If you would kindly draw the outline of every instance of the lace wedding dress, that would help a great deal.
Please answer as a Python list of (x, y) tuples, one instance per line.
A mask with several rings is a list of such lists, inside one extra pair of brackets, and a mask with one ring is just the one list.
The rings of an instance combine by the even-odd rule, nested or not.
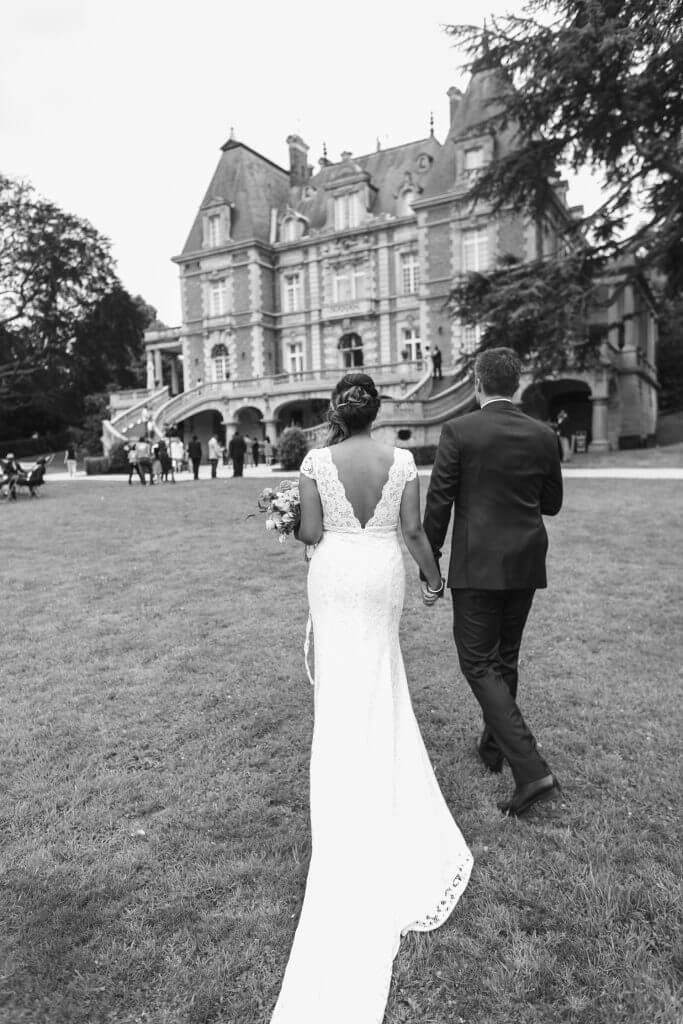
[(402, 934), (435, 929), (447, 919), (467, 884), (473, 859), (440, 791), (412, 709), (399, 642), (399, 622), (404, 599), (405, 571), (398, 539), (399, 511), (404, 485), (417, 474), (411, 453), (398, 448), (375, 512), (363, 529), (347, 498), (328, 447), (308, 452), (300, 471), (316, 481), (322, 504), (324, 533), (310, 561), (308, 588), (315, 644), (315, 719), (310, 767), (312, 852), (302, 911), (271, 1024), (382, 1024), (391, 980), (392, 966)]

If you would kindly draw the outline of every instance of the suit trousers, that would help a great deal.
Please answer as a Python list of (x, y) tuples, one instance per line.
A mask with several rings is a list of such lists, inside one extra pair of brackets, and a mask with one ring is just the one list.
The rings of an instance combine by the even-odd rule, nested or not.
[(535, 739), (525, 722), (516, 703), (518, 676), (518, 659), (524, 627), (534, 598), (535, 590), (493, 590), (453, 589), (452, 594), (454, 613), (454, 636), (461, 669), (482, 709), (485, 725), (481, 751), (492, 761), (501, 754), (508, 760), (517, 786), (529, 783), (549, 774), (550, 769), (537, 750)]

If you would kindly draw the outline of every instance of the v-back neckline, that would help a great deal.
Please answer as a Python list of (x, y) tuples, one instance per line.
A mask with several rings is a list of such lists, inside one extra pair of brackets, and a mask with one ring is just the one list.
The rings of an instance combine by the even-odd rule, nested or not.
[(366, 521), (365, 525), (362, 525), (346, 492), (346, 488), (339, 474), (339, 470), (331, 454), (331, 449), (327, 447), (328, 458), (334, 470), (337, 483), (343, 498), (354, 520), (358, 526), (361, 532), (365, 532), (375, 518), (380, 507), (384, 499), (385, 492), (390, 482), (392, 473), (396, 463), (396, 456), (397, 450), (395, 446), (393, 449), (393, 457), (385, 480), (382, 487), (379, 498), (370, 516)]

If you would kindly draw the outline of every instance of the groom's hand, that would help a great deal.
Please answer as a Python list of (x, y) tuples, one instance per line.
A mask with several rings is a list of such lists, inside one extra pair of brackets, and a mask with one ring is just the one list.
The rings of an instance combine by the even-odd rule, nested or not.
[(441, 588), (438, 590), (434, 590), (430, 588), (426, 581), (421, 584), (421, 592), (423, 604), (428, 607), (433, 606), (439, 598), (443, 598), (445, 591), (445, 579), (442, 578), (441, 583)]

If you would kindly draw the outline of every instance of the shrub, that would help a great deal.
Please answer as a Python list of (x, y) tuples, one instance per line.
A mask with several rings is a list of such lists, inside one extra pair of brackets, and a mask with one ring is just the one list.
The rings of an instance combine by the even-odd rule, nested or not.
[(106, 472), (118, 474), (128, 473), (129, 468), (128, 453), (121, 444), (111, 450), (109, 456), (110, 465)]
[(278, 450), (282, 469), (290, 471), (299, 469), (302, 461), (308, 450), (308, 444), (306, 436), (303, 430), (297, 427), (291, 427), (284, 430), (279, 439)]
[(90, 456), (85, 458), (84, 463), (86, 475), (98, 475), (108, 473), (110, 468), (110, 459), (106, 456)]

